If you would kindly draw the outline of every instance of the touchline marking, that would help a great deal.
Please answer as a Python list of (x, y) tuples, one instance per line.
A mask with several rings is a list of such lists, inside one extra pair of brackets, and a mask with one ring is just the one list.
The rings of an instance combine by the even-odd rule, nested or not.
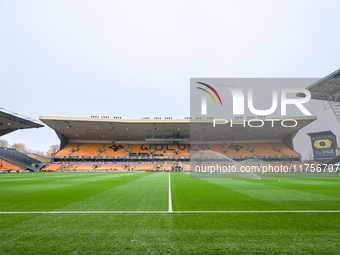
[(169, 174), (169, 192), (168, 190), (169, 194), (169, 199), (168, 197), (169, 201), (169, 211), (170, 213), (173, 212), (172, 208), (172, 204), (171, 189), (171, 184), (170, 171)]
[(340, 213), (340, 210), (330, 210), (326, 211), (322, 210), (298, 211), (172, 211), (168, 210), (170, 211), (43, 211), (21, 212), (0, 212), (0, 214), (167, 214), (171, 213), (184, 214), (202, 214), (209, 213), (207, 214), (219, 213), (223, 213), (227, 214), (236, 213), (244, 214), (251, 213)]

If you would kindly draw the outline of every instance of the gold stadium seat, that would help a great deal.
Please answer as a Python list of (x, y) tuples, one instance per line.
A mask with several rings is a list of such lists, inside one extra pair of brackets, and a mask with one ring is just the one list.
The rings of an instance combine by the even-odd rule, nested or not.
[(99, 154), (99, 150), (103, 148), (104, 143), (83, 143), (78, 147), (79, 149), (79, 151), (73, 153), (72, 156), (98, 156)]
[(60, 169), (63, 165), (64, 164), (50, 164), (41, 170), (46, 171), (54, 171), (54, 172)]
[(19, 167), (8, 162), (2, 159), (0, 161), (0, 171), (7, 171), (5, 170), (15, 171), (24, 170), (23, 168)]
[(65, 164), (66, 167), (65, 170), (71, 170), (78, 171), (85, 170), (92, 171), (95, 165), (93, 164)]
[(164, 155), (167, 156), (177, 156), (176, 151), (179, 151), (178, 146), (177, 144), (165, 144), (165, 151)]
[(280, 156), (281, 154), (277, 151), (275, 151), (273, 146), (269, 143), (248, 143), (248, 147), (249, 145), (250, 149), (252, 149), (256, 156)]
[(98, 170), (124, 170), (124, 165), (122, 164), (103, 164), (97, 168), (95, 169)]
[(76, 149), (76, 147), (80, 144), (78, 143), (69, 143), (67, 144), (60, 150), (54, 155), (57, 156), (68, 156), (73, 152), (72, 149)]
[(281, 142), (282, 143), (273, 143), (274, 146), (279, 149), (282, 153), (283, 154), (286, 156), (299, 156), (299, 154), (293, 150), (292, 150), (285, 144)]

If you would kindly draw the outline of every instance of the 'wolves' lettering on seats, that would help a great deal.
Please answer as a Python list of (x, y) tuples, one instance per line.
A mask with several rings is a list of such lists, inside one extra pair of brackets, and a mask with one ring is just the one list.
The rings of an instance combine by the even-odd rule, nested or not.
[(143, 151), (149, 151), (151, 149), (152, 145), (151, 144), (147, 145), (142, 144), (140, 149)]
[(172, 149), (168, 147), (172, 145), (167, 144), (166, 146), (166, 150), (170, 151), (174, 151), (176, 149)]
[(156, 144), (155, 146), (155, 150), (163, 150), (163, 144)]
[[(184, 144), (178, 144), (178, 149), (182, 150), (182, 151), (188, 147)], [(184, 148), (181, 148), (182, 147)]]

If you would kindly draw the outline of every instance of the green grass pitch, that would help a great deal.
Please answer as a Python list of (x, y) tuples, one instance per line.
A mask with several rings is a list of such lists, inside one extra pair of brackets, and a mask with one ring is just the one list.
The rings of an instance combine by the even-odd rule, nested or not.
[(263, 179), (200, 178), (191, 178), (189, 173), (170, 173), (172, 212), (169, 212), (169, 173), (12, 173), (0, 175), (0, 254), (223, 254), (227, 253), (238, 254), (250, 253), (255, 254), (271, 253), (300, 254), (332, 254), (340, 252), (340, 174), (291, 174), (283, 176), (265, 174)]

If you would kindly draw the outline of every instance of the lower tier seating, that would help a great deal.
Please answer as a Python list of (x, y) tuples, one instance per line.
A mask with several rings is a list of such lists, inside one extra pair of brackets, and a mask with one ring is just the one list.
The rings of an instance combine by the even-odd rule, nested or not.
[(0, 159), (0, 171), (17, 171), (24, 170), (24, 169), (8, 162), (4, 160)]
[[(176, 164), (172, 163), (167, 163), (160, 162), (146, 163), (140, 162), (125, 164), (123, 162), (115, 164), (106, 164), (97, 162), (97, 164), (51, 164), (43, 169), (42, 171), (48, 172), (51, 171), (55, 172), (56, 171), (157, 171), (172, 171), (172, 167)], [(274, 161), (272, 162), (252, 162), (240, 164), (235, 164), (236, 167), (247, 167), (251, 169), (256, 169), (257, 172), (261, 172), (261, 169), (280, 168), (284, 166), (288, 167), (289, 171), (294, 171), (294, 167), (299, 169), (301, 165), (301, 162), (278, 162)], [(183, 169), (185, 171), (195, 170), (195, 165), (192, 165), (188, 162), (184, 163), (179, 164)], [(216, 166), (216, 164), (200, 164), (201, 168), (202, 167)], [(232, 162), (231, 166), (235, 165)], [(228, 163), (223, 165), (229, 165)]]

